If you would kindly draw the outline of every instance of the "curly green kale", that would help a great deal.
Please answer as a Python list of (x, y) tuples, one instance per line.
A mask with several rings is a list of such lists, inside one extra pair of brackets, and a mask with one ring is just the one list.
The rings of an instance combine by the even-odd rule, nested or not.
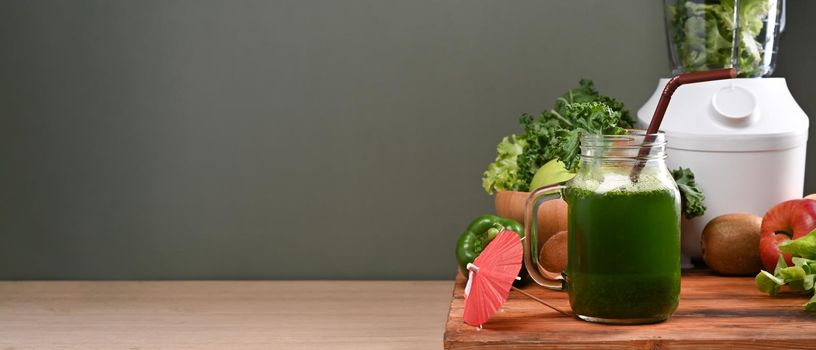
[(684, 216), (688, 219), (703, 215), (706, 209), (704, 202), (705, 196), (699, 188), (695, 180), (693, 172), (688, 168), (678, 167), (680, 168), (670, 171), (680, 191), (682, 212)]
[(523, 182), (528, 184), (540, 166), (553, 159), (558, 159), (562, 161), (568, 171), (573, 172), (577, 169), (579, 162), (581, 136), (585, 134), (621, 134), (626, 130), (620, 125), (628, 125), (621, 119), (621, 113), (614, 110), (602, 102), (590, 102), (562, 103), (558, 111), (554, 109), (543, 113), (536, 119), (528, 114), (523, 115), (520, 121), (525, 130), (523, 137), (527, 144), (517, 161), (519, 165), (519, 174)]
[(566, 164), (568, 170), (573, 171), (577, 167), (578, 161), (580, 136), (585, 132), (597, 133), (622, 132), (623, 128), (632, 128), (634, 122), (629, 112), (619, 100), (599, 94), (591, 80), (582, 79), (578, 87), (570, 90), (557, 99), (552, 109), (541, 113), (538, 119), (525, 112), (519, 120), (525, 132), (520, 136), (513, 136), (510, 141), (506, 137), (497, 147), (498, 154), (495, 161), (489, 165), (482, 178), (485, 191), (490, 195), (494, 191), (508, 190), (517, 191), (527, 191), (536, 172), (541, 166), (554, 159), (559, 159)]
[(563, 114), (567, 104), (587, 102), (600, 102), (608, 106), (614, 111), (620, 113), (620, 119), (619, 126), (623, 128), (632, 128), (635, 122), (629, 112), (625, 107), (623, 103), (611, 97), (601, 95), (596, 89), (592, 80), (584, 79), (579, 80), (579, 87), (568, 91), (556, 100), (555, 107), (551, 110)]

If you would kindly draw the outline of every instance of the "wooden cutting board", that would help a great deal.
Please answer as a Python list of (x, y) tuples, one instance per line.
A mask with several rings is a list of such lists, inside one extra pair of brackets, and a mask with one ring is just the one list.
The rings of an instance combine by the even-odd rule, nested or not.
[[(816, 349), (816, 312), (804, 312), (802, 306), (809, 298), (801, 295), (784, 295), (771, 297), (756, 290), (752, 277), (721, 277), (702, 272), (683, 274), (679, 308), (668, 321), (658, 324), (621, 326), (593, 324), (559, 314), (513, 290), (505, 306), (480, 330), (463, 322), (463, 292), (466, 280), (460, 273), (456, 280), (444, 338), (445, 349), (580, 349), (588, 348), (621, 349), (794, 349)], [(547, 290), (536, 285), (529, 285), (521, 289), (565, 310), (569, 310), (567, 293)]]

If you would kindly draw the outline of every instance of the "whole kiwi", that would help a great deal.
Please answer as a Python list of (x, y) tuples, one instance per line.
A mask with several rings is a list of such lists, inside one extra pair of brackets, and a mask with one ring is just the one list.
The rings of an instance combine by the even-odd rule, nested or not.
[(733, 213), (719, 216), (708, 222), (703, 231), (701, 239), (701, 244), (703, 259), (710, 269), (722, 275), (755, 275), (762, 269), (762, 265), (759, 253), (759, 241), (762, 218), (753, 214), (743, 213)]
[(567, 263), (567, 231), (561, 231), (551, 236), (543, 245), (539, 257), (539, 264), (547, 271), (554, 273), (559, 273), (565, 270)]

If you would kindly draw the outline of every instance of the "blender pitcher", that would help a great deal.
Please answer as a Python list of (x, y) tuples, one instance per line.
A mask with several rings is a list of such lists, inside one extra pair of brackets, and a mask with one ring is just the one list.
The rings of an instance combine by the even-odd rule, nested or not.
[(673, 74), (689, 72), (733, 67), (738, 69), (740, 77), (763, 77), (771, 74), (775, 66), (779, 35), (784, 31), (785, 21), (785, 0), (665, 0), (664, 5), (667, 34)]
[[(665, 163), (665, 137), (664, 133), (648, 134), (642, 130), (630, 130), (624, 135), (584, 135), (581, 139), (581, 166), (575, 177), (566, 184), (539, 188), (532, 192), (526, 203), (525, 214), (524, 264), (534, 281), (547, 288), (568, 291), (571, 309), (579, 319), (593, 322), (623, 324), (651, 323), (666, 320), (675, 310), (679, 302), (680, 282), (680, 204), (679, 191)], [(568, 205), (568, 260), (566, 271), (548, 271), (540, 265), (536, 231), (538, 207), (545, 201), (563, 197)], [(639, 175), (633, 175), (634, 167), (639, 167)]]

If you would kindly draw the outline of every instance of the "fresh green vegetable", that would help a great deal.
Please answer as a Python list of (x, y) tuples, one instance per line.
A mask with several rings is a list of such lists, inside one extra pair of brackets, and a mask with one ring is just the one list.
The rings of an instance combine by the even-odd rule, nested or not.
[[(585, 133), (604, 134), (622, 134), (625, 128), (633, 127), (633, 121), (622, 103), (610, 97), (600, 95), (591, 80), (582, 79), (579, 87), (571, 90), (557, 99), (553, 109), (543, 112), (536, 118), (529, 114), (523, 114), (520, 121), (525, 133), (503, 138), (497, 147), (497, 155), (495, 161), (489, 165), (482, 177), (482, 185), (487, 193), (492, 195), (494, 191), (526, 191), (550, 184), (569, 180), (574, 174), (578, 166), (580, 137)], [(694, 180), (694, 174), (688, 168), (681, 168), (671, 172), (680, 189), (683, 212), (687, 219), (703, 215), (706, 209), (703, 204), (704, 196)]]
[[(741, 77), (754, 77), (767, 73), (762, 70), (763, 45), (755, 39), (760, 35), (771, 8), (776, 3), (768, 0), (739, 0), (738, 17), (738, 26), (735, 26), (735, 0), (679, 0), (676, 4), (668, 8), (671, 25), (670, 33), (677, 49), (677, 55), (684, 72), (695, 71), (737, 66)], [(738, 47), (734, 48), (736, 42)]]
[[(814, 292), (814, 282), (816, 278), (816, 246), (816, 230), (812, 230), (809, 234), (794, 240), (784, 242), (779, 245), (780, 250), (795, 256), (792, 259), (794, 266), (787, 266), (786, 262), (780, 253), (773, 275), (763, 269), (755, 278), (756, 285), (759, 290), (773, 296), (776, 295), (781, 287), (787, 285), (790, 290), (809, 294)], [(806, 311), (816, 311), (816, 294), (808, 302), (803, 305)]]
[(497, 147), (497, 155), (495, 161), (489, 165), (482, 178), (483, 187), (488, 194), (493, 194), (493, 191), (515, 190), (526, 187), (518, 175), (517, 157), (521, 154), (526, 144), (525, 140), (518, 138), (515, 134), (508, 137), (504, 137), (501, 142)]
[(576, 102), (563, 104), (561, 111), (552, 110), (544, 113), (536, 119), (526, 114), (522, 116), (521, 123), (525, 130), (524, 137), (528, 144), (518, 159), (520, 175), (528, 184), (540, 166), (553, 159), (557, 159), (563, 162), (567, 171), (574, 172), (578, 168), (580, 151), (580, 137), (585, 134), (592, 134), (611, 135), (624, 133), (625, 129), (621, 126), (622, 122), (621, 113), (612, 109), (602, 102)]
[(503, 230), (509, 230), (514, 232), (523, 238), (524, 234), (523, 226), (515, 220), (500, 217), (493, 215), (485, 215), (475, 218), (460, 236), (457, 242), (456, 249), (456, 256), (459, 266), (464, 270), (468, 263), (472, 263), (475, 259), (496, 236)]
[(777, 294), (778, 288), (785, 284), (784, 280), (781, 279), (771, 274), (764, 270), (763, 270), (756, 276), (755, 280), (757, 288), (761, 291), (767, 293), (772, 296)]
[(782, 242), (778, 246), (781, 251), (788, 253), (792, 255), (807, 259), (816, 259), (816, 229), (812, 232), (795, 240), (790, 240)]
[[(513, 135), (503, 138), (497, 147), (497, 155), (495, 161), (489, 165), (482, 177), (482, 185), (487, 193), (492, 195), (494, 191), (527, 191), (545, 185), (568, 180), (573, 177), (578, 166), (580, 151), (579, 146), (581, 136), (586, 133), (601, 134), (622, 134), (625, 128), (633, 127), (633, 121), (622, 103), (610, 97), (600, 95), (591, 80), (582, 79), (578, 88), (570, 90), (562, 96), (558, 98), (553, 109), (541, 113), (538, 118), (526, 113), (519, 120), (525, 131), (521, 136)], [(688, 168), (680, 168), (671, 172), (681, 192), (682, 211), (686, 218), (691, 218), (703, 215), (706, 209), (703, 204), (704, 196), (694, 180), (694, 174)]]
[(528, 191), (533, 178), (541, 166), (554, 159), (560, 159), (573, 171), (577, 163), (578, 139), (583, 132), (619, 132), (624, 128), (631, 128), (634, 122), (622, 102), (599, 94), (592, 81), (583, 79), (579, 87), (568, 91), (557, 99), (552, 109), (541, 113), (537, 119), (526, 113), (519, 119), (526, 132), (522, 135), (504, 138), (497, 148), (497, 156), (495, 161), (489, 165), (482, 178), (485, 191), (490, 195), (495, 191)]
[(688, 168), (679, 167), (681, 168), (670, 171), (680, 191), (681, 197), (681, 204), (683, 215), (688, 219), (703, 215), (706, 209), (705, 205), (703, 203), (705, 196), (699, 188), (695, 180), (693, 172)]
[(611, 97), (601, 95), (595, 87), (593, 80), (583, 79), (579, 80), (579, 87), (568, 91), (556, 100), (555, 107), (550, 111), (563, 114), (567, 104), (589, 102), (600, 102), (608, 106), (614, 111), (620, 113), (620, 126), (624, 128), (632, 128), (635, 122), (623, 103)]

